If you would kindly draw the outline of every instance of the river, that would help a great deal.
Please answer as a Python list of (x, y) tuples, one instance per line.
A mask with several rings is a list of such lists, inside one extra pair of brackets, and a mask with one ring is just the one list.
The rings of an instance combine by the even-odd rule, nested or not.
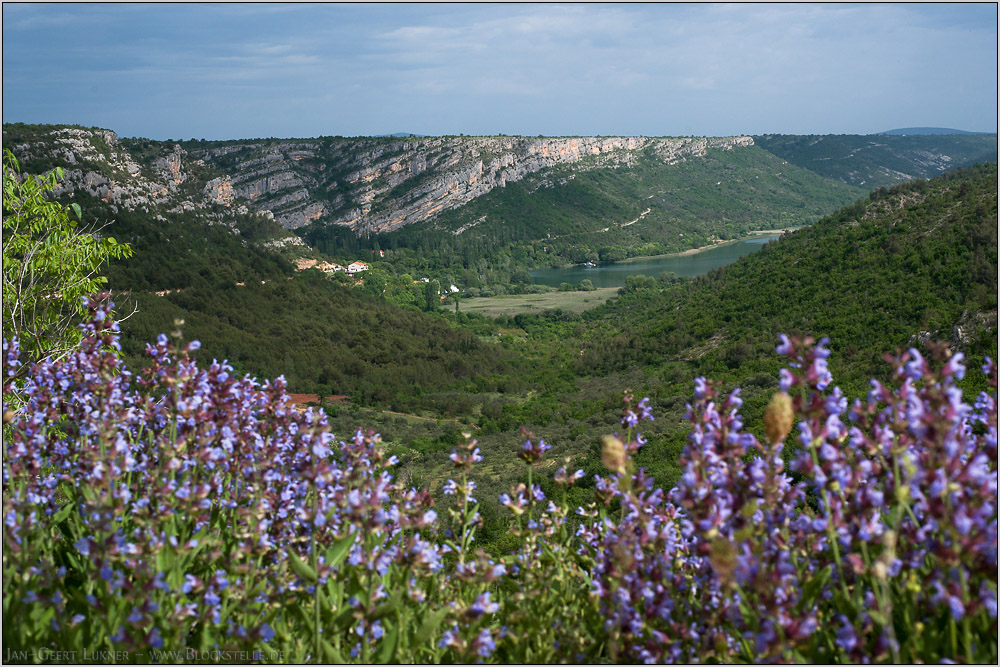
[(694, 252), (635, 258), (621, 262), (602, 264), (593, 267), (577, 266), (534, 270), (530, 272), (533, 282), (558, 287), (562, 282), (576, 286), (581, 280), (589, 279), (595, 287), (623, 287), (628, 276), (641, 274), (657, 278), (663, 272), (671, 272), (678, 276), (690, 277), (706, 273), (716, 268), (730, 264), (742, 257), (758, 250), (767, 242), (777, 239), (776, 235), (749, 238)]

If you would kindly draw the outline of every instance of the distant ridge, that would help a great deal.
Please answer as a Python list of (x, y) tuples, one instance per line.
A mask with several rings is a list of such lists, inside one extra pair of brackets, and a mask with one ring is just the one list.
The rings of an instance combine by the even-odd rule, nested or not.
[(908, 128), (900, 128), (881, 132), (876, 134), (891, 135), (938, 135), (959, 134), (963, 135), (974, 134), (993, 134), (984, 132), (973, 132), (949, 128), (931, 127), (912, 127)]
[(422, 138), (426, 136), (426, 135), (417, 134), (405, 132), (396, 132), (398, 133), (375, 135), (376, 137), (381, 138), (389, 137), (396, 138)]

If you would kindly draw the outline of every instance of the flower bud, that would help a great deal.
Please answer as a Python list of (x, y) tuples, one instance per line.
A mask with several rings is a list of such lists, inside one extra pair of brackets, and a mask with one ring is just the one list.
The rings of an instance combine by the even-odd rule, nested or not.
[(602, 442), (601, 457), (602, 462), (608, 469), (621, 475), (625, 473), (626, 459), (626, 454), (623, 442), (615, 436), (611, 435), (603, 436)]
[(612, 547), (612, 552), (616, 561), (624, 573), (630, 571), (634, 562), (634, 557), (629, 548), (625, 545), (619, 542)]
[(709, 559), (713, 569), (721, 581), (728, 584), (734, 580), (733, 575), (736, 569), (738, 562), (738, 552), (736, 546), (731, 543), (728, 539), (721, 538), (711, 540)]
[(791, 430), (793, 421), (792, 400), (786, 392), (777, 392), (773, 396), (766, 409), (764, 417), (765, 429), (767, 439), (773, 444), (778, 442), (785, 438)]
[(883, 543), (887, 551), (893, 552), (895, 549), (897, 541), (897, 535), (895, 531), (891, 530), (887, 530), (883, 536)]

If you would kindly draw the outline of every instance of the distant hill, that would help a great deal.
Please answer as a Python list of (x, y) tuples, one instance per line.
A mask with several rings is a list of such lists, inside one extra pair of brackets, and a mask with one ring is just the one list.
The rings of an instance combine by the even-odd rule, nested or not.
[(375, 135), (377, 137), (382, 138), (386, 137), (397, 138), (421, 138), (426, 136), (426, 135), (410, 133), (406, 132), (398, 132), (389, 134)]
[(518, 291), (530, 286), (530, 269), (587, 261), (615, 261), (627, 257), (681, 251), (761, 230), (804, 226), (878, 188), (936, 175), (959, 166), (996, 161), (996, 135), (872, 135), (696, 137), (374, 137), (163, 142), (139, 138), (119, 139), (110, 129), (14, 124), (3, 125), (3, 138), (31, 174), (62, 166), (68, 176), (59, 193), (78, 198), (89, 215), (115, 221), (113, 232), (137, 249), (132, 261), (112, 267), (110, 278), (123, 289), (154, 290), (266, 280), (289, 272), (287, 261), (310, 256), (345, 263), (379, 253), (391, 275), (434, 278), (463, 289)]
[(919, 178), (930, 178), (959, 167), (980, 163), (997, 162), (997, 135), (967, 134), (908, 135), (879, 134), (875, 135), (765, 135), (753, 137), (757, 145), (791, 163), (810, 170), (820, 175), (869, 190)]
[(990, 133), (974, 132), (949, 128), (931, 127), (912, 127), (908, 128), (901, 128), (881, 132), (876, 134), (889, 135), (956, 135), (979, 134), (988, 134)]
[(743, 375), (762, 359), (771, 359), (777, 333), (830, 337), (838, 360), (861, 380), (886, 370), (881, 353), (931, 340), (944, 340), (971, 355), (995, 354), (997, 330), (997, 165), (991, 164), (958, 170), (927, 181), (915, 181), (875, 192), (868, 198), (782, 238), (738, 262), (681, 285), (658, 285), (654, 279), (647, 290), (629, 292), (588, 315), (596, 321), (605, 321), (616, 336), (598, 342), (577, 360), (581, 368), (609, 369), (662, 363), (671, 359), (695, 359), (705, 370), (726, 366)]
[[(613, 391), (628, 386), (639, 395), (650, 396), (658, 421), (642, 431), (649, 441), (635, 461), (658, 480), (670, 484), (683, 473), (675, 463), (690, 434), (680, 427), (694, 377), (705, 376), (723, 382), (725, 392), (740, 386), (746, 424), (761, 423), (765, 407), (777, 387), (778, 371), (786, 362), (775, 353), (778, 334), (830, 338), (830, 368), (836, 383), (849, 397), (863, 397), (870, 388), (869, 377), (887, 381), (892, 369), (881, 355), (916, 347), (926, 353), (925, 341), (945, 342), (964, 353), (969, 371), (961, 384), (967, 396), (988, 388), (980, 369), (984, 356), (997, 356), (997, 166), (992, 164), (957, 170), (928, 181), (920, 180), (873, 192), (870, 197), (765, 246), (762, 250), (701, 277), (681, 281), (639, 277), (620, 291), (620, 296), (582, 315), (585, 343), (562, 334), (575, 353), (569, 356), (583, 396), (607, 395), (603, 405), (613, 405)], [(588, 471), (600, 469), (599, 448), (592, 446), (588, 460), (578, 465)]]

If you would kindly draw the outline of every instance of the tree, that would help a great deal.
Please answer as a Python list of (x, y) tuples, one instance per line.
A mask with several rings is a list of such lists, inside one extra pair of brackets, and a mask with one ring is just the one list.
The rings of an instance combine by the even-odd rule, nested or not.
[(100, 235), (101, 227), (88, 229), (80, 226), (81, 210), (77, 203), (65, 206), (46, 198), (65, 175), (60, 167), (45, 176), (21, 175), (18, 162), (10, 150), (5, 150), (3, 158), (3, 244), (2, 249), (3, 271), (3, 337), (8, 340), (17, 335), (22, 349), (22, 361), (32, 361), (44, 358), (57, 359), (69, 353), (80, 337), (75, 325), (84, 312), (83, 297), (102, 290), (108, 280), (97, 272), (109, 258), (128, 258), (132, 253), (130, 246)]
[(425, 284), (425, 293), (424, 291), (426, 310), (432, 312), (438, 309), (439, 305), (440, 282), (436, 279), (434, 279)]

